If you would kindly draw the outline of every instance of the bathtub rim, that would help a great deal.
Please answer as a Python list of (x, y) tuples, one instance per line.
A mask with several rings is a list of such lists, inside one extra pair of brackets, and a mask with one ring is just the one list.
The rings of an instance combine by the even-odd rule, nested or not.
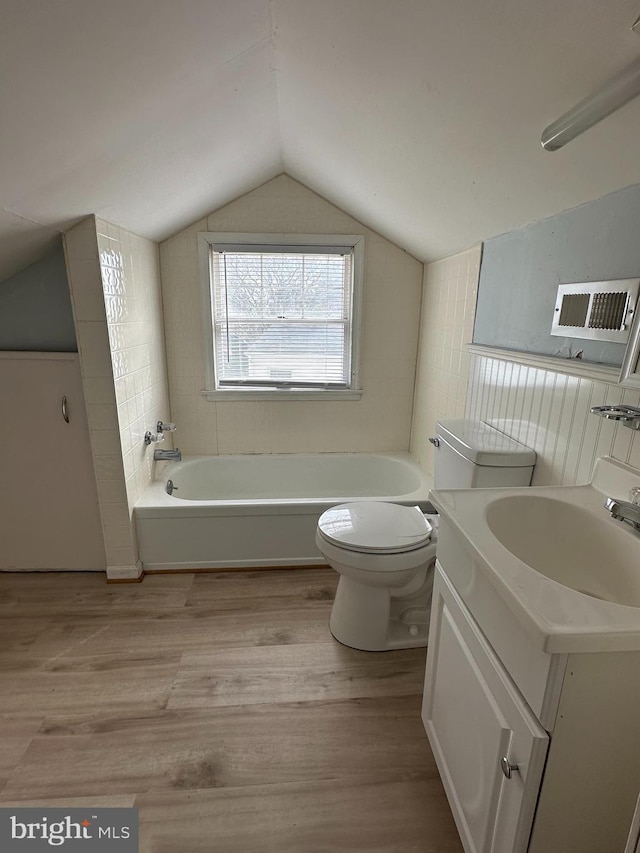
[[(316, 513), (321, 509), (352, 501), (386, 501), (410, 506), (417, 505), (424, 509), (429, 504), (428, 495), (433, 483), (429, 476), (409, 452), (357, 452), (281, 454), (234, 454), (185, 457), (181, 462), (173, 462), (166, 464), (149, 485), (133, 507), (134, 518), (157, 518), (248, 515), (277, 515), (284, 511), (288, 514), (307, 514)], [(250, 458), (254, 456), (267, 456), (273, 459), (299, 457), (320, 457), (324, 456), (339, 457), (367, 456), (389, 458), (410, 466), (419, 479), (420, 487), (412, 492), (399, 495), (356, 496), (344, 495), (298, 498), (271, 498), (192, 500), (174, 497), (166, 493), (166, 482), (180, 466), (217, 459)]]

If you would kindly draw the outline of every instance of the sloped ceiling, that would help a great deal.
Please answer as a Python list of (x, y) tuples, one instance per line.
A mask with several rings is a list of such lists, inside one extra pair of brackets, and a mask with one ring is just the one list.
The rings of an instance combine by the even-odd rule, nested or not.
[(640, 11), (640, 0), (481, 0), (67, 0), (0, 0), (0, 280), (25, 266), (47, 249), (58, 233), (90, 212), (158, 241), (196, 219), (284, 170), (423, 260), (430, 260), (640, 181), (640, 98), (556, 153), (544, 152), (538, 140), (544, 127), (640, 54), (640, 37), (629, 29)]

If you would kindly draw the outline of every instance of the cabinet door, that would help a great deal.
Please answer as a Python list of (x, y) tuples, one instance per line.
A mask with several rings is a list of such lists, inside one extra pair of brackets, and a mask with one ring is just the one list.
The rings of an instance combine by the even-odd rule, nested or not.
[(423, 720), (463, 844), (467, 853), (524, 853), (527, 848), (548, 745), (548, 736), (535, 718), (441, 569), (437, 566), (433, 597), (423, 708)]
[(77, 354), (39, 353), (2, 353), (0, 357), (0, 391), (2, 406), (0, 421), (0, 446), (4, 450), (0, 496), (0, 569), (20, 570), (25, 569), (105, 569), (106, 563), (79, 364)]

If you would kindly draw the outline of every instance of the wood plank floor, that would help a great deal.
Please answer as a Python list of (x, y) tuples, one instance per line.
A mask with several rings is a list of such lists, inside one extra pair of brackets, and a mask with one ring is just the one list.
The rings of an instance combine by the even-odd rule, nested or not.
[(142, 853), (339, 853), (349, 851), (459, 853), (462, 849), (420, 718), (425, 650), (408, 650), (380, 654), (358, 652), (339, 645), (329, 634), (328, 619), (338, 577), (329, 569), (149, 576), (139, 585), (107, 585), (102, 575), (84, 573), (40, 574), (0, 574), (0, 805), (138, 806)]

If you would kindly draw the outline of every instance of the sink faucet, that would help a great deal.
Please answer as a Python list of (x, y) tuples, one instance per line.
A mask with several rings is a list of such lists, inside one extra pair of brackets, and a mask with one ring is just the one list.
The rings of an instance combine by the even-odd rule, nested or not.
[(635, 530), (640, 530), (640, 505), (636, 502), (632, 493), (632, 501), (626, 501), (608, 497), (605, 501), (604, 506), (609, 511), (612, 518), (629, 523)]

